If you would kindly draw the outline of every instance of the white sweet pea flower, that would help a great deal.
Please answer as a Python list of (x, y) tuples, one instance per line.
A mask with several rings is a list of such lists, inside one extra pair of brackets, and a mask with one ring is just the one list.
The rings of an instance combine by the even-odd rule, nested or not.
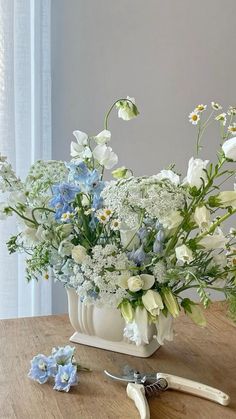
[(131, 119), (135, 117), (139, 114), (138, 110), (135, 104), (135, 99), (128, 96), (127, 97), (128, 100), (122, 100), (118, 102), (117, 102), (116, 106), (118, 110), (118, 117), (126, 121)]
[(222, 231), (218, 228), (214, 234), (210, 235), (210, 234), (203, 237), (198, 243), (199, 245), (203, 246), (206, 250), (221, 249), (225, 249), (227, 241), (228, 241), (226, 237), (224, 235)]
[(84, 147), (85, 146), (88, 144), (88, 135), (85, 133), (81, 131), (77, 130), (75, 130), (74, 132), (73, 130), (73, 135), (74, 135), (77, 141), (77, 144)]
[(157, 332), (157, 337), (156, 337), (159, 344), (162, 345), (164, 344), (164, 340), (172, 341), (173, 339), (173, 318), (171, 314), (169, 312), (166, 317), (161, 311), (160, 313), (156, 324)]
[(222, 149), (224, 153), (226, 158), (236, 161), (236, 137), (234, 137), (230, 139), (225, 141), (223, 145), (222, 144)]
[(220, 201), (219, 206), (223, 208), (226, 208), (231, 206), (234, 208), (236, 208), (236, 191), (223, 191), (218, 194), (217, 199), (218, 200)]
[(142, 297), (142, 301), (146, 309), (152, 316), (156, 316), (160, 314), (160, 309), (161, 311), (164, 307), (161, 296), (160, 295), (158, 292), (149, 289)]
[(206, 230), (210, 225), (210, 213), (208, 209), (204, 206), (200, 206), (202, 207), (197, 207), (195, 210), (194, 216), (194, 220), (201, 230)]
[(104, 166), (106, 169), (110, 169), (117, 164), (118, 160), (118, 156), (113, 152), (111, 147), (108, 147), (104, 144), (100, 144), (102, 145), (97, 145), (93, 151), (93, 157), (98, 161), (100, 165)]
[(162, 170), (161, 172), (156, 175), (155, 176), (156, 179), (161, 181), (162, 180), (168, 180), (176, 186), (178, 186), (180, 181), (180, 177), (174, 172), (171, 170)]
[(193, 157), (189, 160), (188, 167), (187, 176), (184, 181), (185, 182), (182, 183), (187, 184), (191, 187), (197, 187), (198, 189), (203, 185), (202, 178), (206, 183), (207, 181), (207, 177), (205, 171), (204, 173), (204, 169), (206, 169), (208, 162), (209, 164), (209, 160), (204, 161), (200, 159), (194, 159)]
[(87, 252), (86, 248), (80, 245), (76, 245), (78, 246), (74, 246), (71, 252), (72, 257), (76, 263), (81, 264), (82, 264), (85, 259), (87, 256)]
[(133, 292), (136, 292), (142, 289), (142, 290), (146, 290), (150, 289), (153, 285), (155, 281), (155, 279), (153, 275), (145, 274), (140, 274), (142, 275), (130, 276), (132, 277), (123, 276), (119, 279), (119, 283), (120, 287), (127, 289), (128, 289)]
[(109, 142), (111, 138), (111, 132), (108, 130), (103, 130), (103, 131), (99, 133), (99, 134), (94, 137), (94, 139), (96, 143), (101, 145), (105, 144)]
[(85, 133), (77, 130), (73, 132), (73, 134), (78, 142), (71, 142), (71, 153), (70, 153), (73, 158), (82, 158), (80, 159), (90, 158), (92, 157), (92, 153), (90, 149), (87, 144), (88, 144), (88, 135)]
[(187, 246), (183, 244), (184, 245), (179, 246), (175, 249), (176, 257), (178, 261), (186, 263), (190, 263), (193, 259), (193, 254), (191, 250)]

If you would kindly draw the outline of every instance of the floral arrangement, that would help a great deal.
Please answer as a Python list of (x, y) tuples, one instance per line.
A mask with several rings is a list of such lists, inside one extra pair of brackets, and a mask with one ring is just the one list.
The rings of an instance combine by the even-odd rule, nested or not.
[[(75, 141), (71, 143), (71, 161), (67, 163), (58, 161), (36, 162), (31, 168), (24, 182), (18, 179), (5, 157), (0, 157), (0, 190), (9, 197), (1, 206), (1, 218), (15, 215), (19, 223), (19, 232), (8, 240), (8, 252), (25, 251), (28, 279), (44, 277), (48, 279), (51, 268), (56, 279), (75, 289), (84, 304), (108, 305), (118, 307), (126, 323), (124, 335), (137, 344), (148, 343), (146, 324), (155, 323), (157, 330), (157, 339), (160, 344), (173, 337), (172, 320), (180, 315), (181, 308), (197, 324), (203, 327), (206, 323), (201, 305), (206, 309), (211, 301), (211, 291), (223, 292), (228, 301), (231, 314), (236, 319), (236, 230), (223, 231), (223, 223), (236, 212), (236, 190), (222, 190), (222, 184), (235, 176), (236, 146), (236, 121), (236, 108), (231, 106), (225, 113), (219, 104), (211, 102), (209, 116), (206, 105), (198, 105), (188, 117), (197, 130), (197, 155), (201, 149), (202, 136), (211, 123), (219, 124), (220, 137), (216, 163), (192, 157), (189, 161), (186, 178), (182, 179), (174, 170), (173, 166), (152, 176), (135, 177), (130, 169), (123, 167), (113, 170), (113, 181), (104, 181), (104, 170), (113, 168), (118, 163), (118, 158), (109, 145), (111, 133), (108, 129), (109, 116), (113, 108), (118, 108), (118, 116), (124, 120), (129, 120), (139, 115), (134, 99), (127, 97), (114, 103), (105, 117), (104, 130), (92, 137), (80, 131), (74, 131)], [(201, 304), (197, 304), (183, 292), (196, 289)]]
[(74, 356), (75, 348), (68, 345), (64, 347), (57, 347), (53, 348), (50, 356), (46, 356), (42, 354), (36, 355), (31, 361), (31, 367), (27, 377), (41, 384), (45, 383), (52, 378), (54, 379), (54, 385), (53, 389), (60, 391), (68, 392), (71, 386), (74, 386), (78, 384), (78, 371), (83, 370), (90, 371), (81, 367), (79, 363), (76, 362)]

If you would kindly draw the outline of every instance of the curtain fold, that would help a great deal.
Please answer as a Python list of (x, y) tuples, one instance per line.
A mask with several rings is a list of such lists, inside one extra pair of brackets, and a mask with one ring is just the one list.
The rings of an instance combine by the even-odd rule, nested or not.
[[(50, 57), (50, 0), (0, 0), (0, 152), (7, 157), (20, 177), (24, 179), (31, 164), (40, 159), (46, 160), (51, 158), (51, 80)], [(0, 223), (0, 318), (29, 316), (47, 314), (51, 314), (51, 282), (43, 280), (38, 282), (33, 281), (28, 285), (25, 278), (24, 259), (22, 255), (8, 255), (5, 243), (9, 236), (17, 230), (12, 218)]]

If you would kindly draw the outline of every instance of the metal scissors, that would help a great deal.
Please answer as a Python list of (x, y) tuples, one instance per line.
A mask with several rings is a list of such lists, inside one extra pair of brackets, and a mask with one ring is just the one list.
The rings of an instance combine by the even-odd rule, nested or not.
[(134, 402), (139, 412), (141, 419), (150, 419), (150, 412), (147, 400), (148, 397), (157, 395), (169, 389), (180, 391), (210, 400), (218, 403), (224, 406), (228, 405), (230, 401), (230, 397), (228, 395), (217, 389), (185, 378), (169, 374), (161, 373), (155, 373), (145, 374), (138, 371), (130, 370), (122, 376), (116, 375), (104, 370), (105, 374), (112, 379), (127, 383), (127, 394)]

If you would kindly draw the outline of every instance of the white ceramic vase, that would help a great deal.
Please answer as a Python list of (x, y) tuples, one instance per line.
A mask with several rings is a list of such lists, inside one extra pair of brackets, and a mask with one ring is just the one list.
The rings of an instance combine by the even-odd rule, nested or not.
[(99, 308), (94, 305), (86, 305), (81, 302), (79, 297), (73, 288), (67, 288), (69, 317), (72, 325), (76, 332), (71, 336), (70, 341), (95, 347), (121, 353), (142, 357), (150, 357), (160, 346), (157, 341), (153, 336), (156, 332), (155, 326), (153, 325), (148, 326), (149, 344), (145, 344), (138, 346), (123, 337), (123, 330), (125, 326), (125, 322), (121, 315), (119, 310), (115, 308)]

